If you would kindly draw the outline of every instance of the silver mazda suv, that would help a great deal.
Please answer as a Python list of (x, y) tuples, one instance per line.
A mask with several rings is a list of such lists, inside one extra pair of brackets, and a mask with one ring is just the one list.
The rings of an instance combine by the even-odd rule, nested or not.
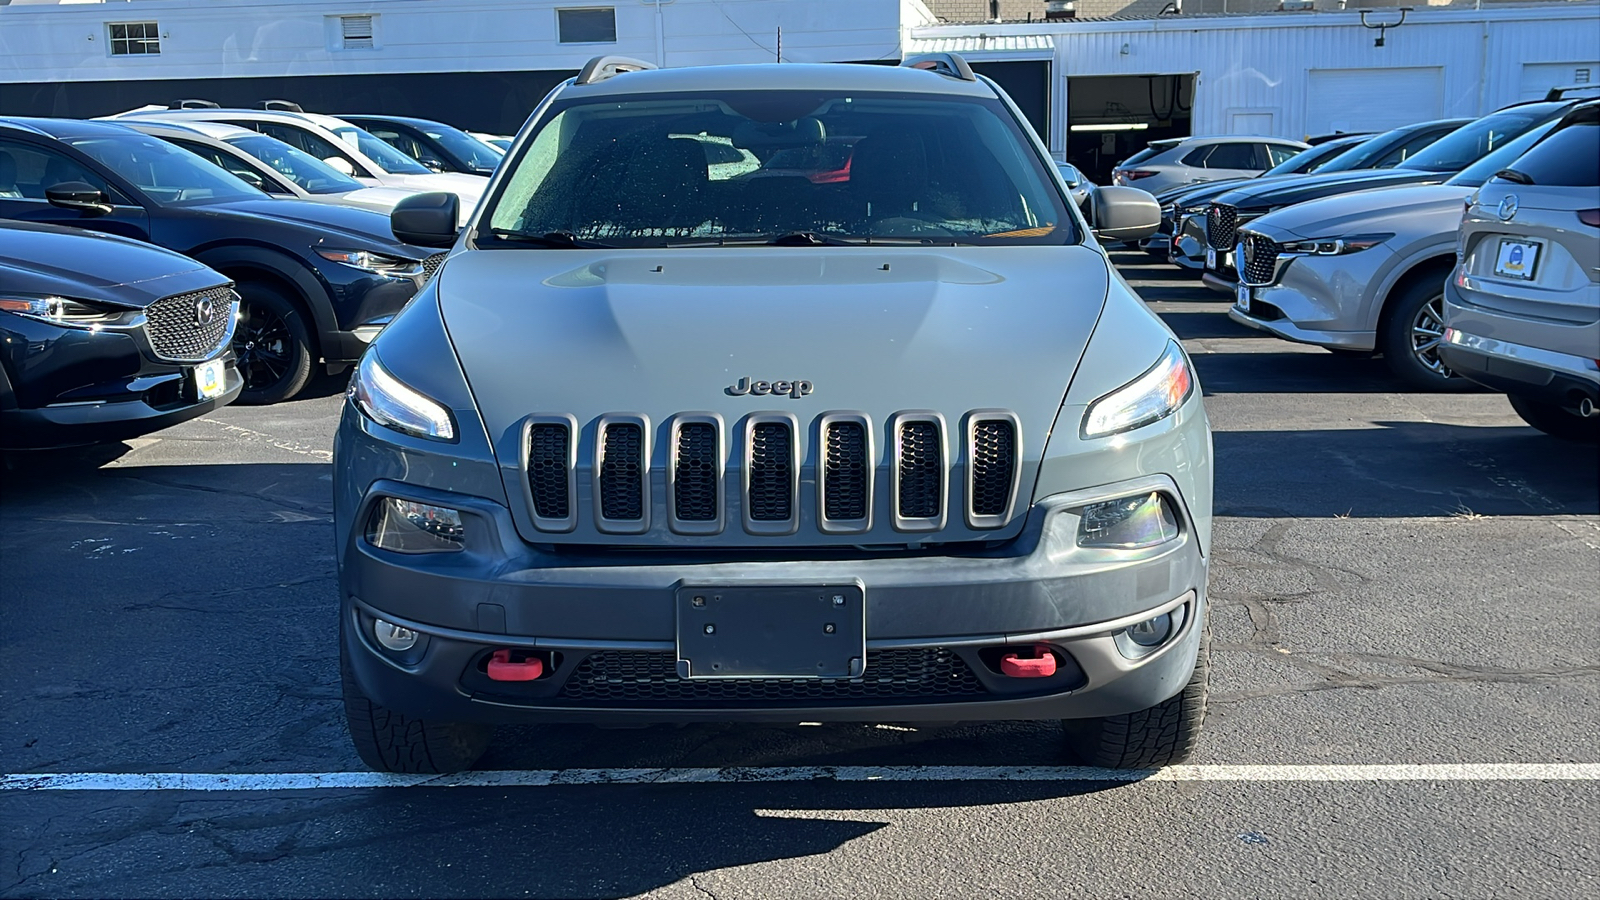
[[(1206, 704), (1206, 595), (1212, 498), (1211, 437), (1191, 363), (1177, 341), (1113, 270), (1041, 144), (1007, 95), (956, 57), (944, 54), (894, 67), (839, 65), (725, 66), (654, 71), (638, 61), (598, 58), (541, 103), (459, 239), (451, 194), (409, 197), (391, 215), (397, 235), (454, 249), (435, 279), (374, 342), (353, 378), (334, 453), (344, 692), (351, 735), (362, 760), (381, 771), (436, 772), (471, 766), (496, 723), (1065, 720), (1066, 749), (1086, 764), (1147, 769), (1183, 759), (1195, 744)], [(1104, 187), (1091, 204), (1102, 237), (1133, 240), (1153, 232), (1160, 211), (1144, 192)], [(728, 147), (750, 164), (727, 167)]]

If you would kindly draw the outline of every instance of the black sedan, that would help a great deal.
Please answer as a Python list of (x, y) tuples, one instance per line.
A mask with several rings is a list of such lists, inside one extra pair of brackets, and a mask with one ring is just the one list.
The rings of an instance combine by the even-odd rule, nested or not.
[(407, 117), (375, 115), (341, 115), (340, 118), (369, 132), (436, 172), (453, 172), (491, 176), (503, 157), (503, 152), (454, 127), (434, 121)]
[(228, 278), (183, 256), (138, 242), (52, 226), (0, 221), (0, 448), (35, 449), (126, 439), (191, 419), (230, 402), (239, 395), (243, 383), (229, 351), (237, 302)]
[(240, 402), (267, 403), (289, 399), (304, 387), (319, 360), (335, 372), (359, 358), (367, 343), (416, 292), (445, 256), (396, 241), (386, 216), (373, 211), (288, 199), (276, 199), (187, 151), (113, 122), (0, 117), (0, 218), (74, 226), (150, 242), (187, 255), (234, 279), (243, 302), (234, 345), (245, 386)]

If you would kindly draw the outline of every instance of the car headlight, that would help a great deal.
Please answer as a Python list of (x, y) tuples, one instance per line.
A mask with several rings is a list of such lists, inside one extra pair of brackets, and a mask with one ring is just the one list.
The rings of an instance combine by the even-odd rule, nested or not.
[(1159, 492), (1149, 492), (1088, 505), (1075, 511), (1080, 515), (1076, 544), (1083, 547), (1126, 549), (1142, 549), (1158, 545), (1174, 539), (1179, 535), (1178, 517), (1169, 500)]
[(1282, 243), (1282, 252), (1309, 255), (1335, 256), (1364, 250), (1390, 239), (1394, 234), (1368, 234), (1337, 238), (1323, 238)]
[(1186, 359), (1176, 342), (1169, 341), (1166, 350), (1152, 367), (1131, 382), (1089, 404), (1080, 431), (1084, 439), (1103, 437), (1127, 431), (1152, 423), (1172, 414), (1188, 399), (1194, 388), (1194, 381)]
[(361, 358), (346, 394), (360, 411), (378, 424), (412, 435), (443, 441), (455, 441), (453, 417), (447, 408), (401, 382), (379, 365), (374, 353), (368, 352)]
[(96, 325), (119, 324), (130, 314), (130, 310), (104, 308), (88, 303), (55, 296), (15, 295), (0, 295), (0, 310), (57, 325), (83, 327), (91, 327)]
[[(382, 549), (403, 553), (431, 553), (460, 551), (464, 545), (464, 527), (458, 510), (385, 496), (373, 509), (367, 525), (366, 538), (369, 543)], [(408, 649), (401, 647), (394, 647), (390, 649)]]
[(422, 262), (414, 260), (389, 256), (365, 250), (344, 250), (321, 248), (316, 248), (317, 254), (325, 259), (368, 272), (399, 277), (409, 277), (422, 273)]

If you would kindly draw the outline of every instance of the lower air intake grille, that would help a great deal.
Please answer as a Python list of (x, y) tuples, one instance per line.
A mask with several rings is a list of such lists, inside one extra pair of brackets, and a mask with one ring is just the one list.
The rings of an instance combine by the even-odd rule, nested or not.
[(564, 685), (558, 699), (599, 707), (672, 706), (683, 708), (791, 705), (798, 706), (861, 705), (884, 701), (930, 703), (974, 698), (988, 693), (963, 658), (946, 648), (869, 651), (864, 676), (851, 679), (743, 678), (692, 680), (678, 677), (675, 653), (646, 651), (600, 651), (585, 657)]
[(611, 520), (637, 520), (643, 518), (643, 438), (641, 425), (631, 422), (614, 422), (606, 425), (602, 434), (601, 460), (599, 477), (602, 517)]
[(700, 522), (714, 521), (717, 517), (719, 501), (718, 468), (718, 440), (715, 426), (706, 422), (688, 422), (679, 427), (676, 439), (676, 467), (673, 490), (674, 510), (676, 517), (681, 521)]
[(752, 427), (749, 463), (749, 487), (748, 491), (749, 517), (752, 521), (786, 521), (791, 518), (793, 506), (793, 438), (790, 426), (783, 422), (758, 422)]
[(1242, 282), (1249, 285), (1266, 285), (1272, 283), (1276, 270), (1276, 259), (1280, 249), (1280, 244), (1264, 236), (1247, 232), (1243, 236), (1243, 259), (1239, 261), (1241, 265), (1240, 274)]
[(146, 307), (146, 330), (153, 352), (163, 359), (171, 361), (203, 361), (221, 349), (233, 325), (235, 313), (235, 296), (231, 287), (223, 286), (203, 291), (176, 295), (157, 300)]
[(1009, 510), (1016, 459), (1015, 425), (1009, 420), (983, 420), (973, 424), (972, 449), (972, 513), (979, 516), (1002, 516)]
[(547, 519), (566, 519), (570, 514), (569, 477), (570, 435), (568, 425), (556, 423), (537, 423), (531, 426), (529, 444), (528, 479), (536, 516)]
[(944, 468), (938, 424), (931, 421), (913, 421), (900, 424), (900, 443), (898, 508), (900, 517), (907, 519), (928, 519), (940, 516), (943, 491), (942, 481)]
[(1213, 204), (1209, 207), (1207, 215), (1207, 245), (1219, 251), (1229, 251), (1234, 249), (1237, 232), (1237, 208), (1230, 206)]
[(823, 464), (825, 488), (824, 505), (824, 519), (838, 521), (852, 521), (866, 518), (868, 503), (867, 490), (869, 461), (865, 427), (859, 422), (832, 422), (827, 427)]

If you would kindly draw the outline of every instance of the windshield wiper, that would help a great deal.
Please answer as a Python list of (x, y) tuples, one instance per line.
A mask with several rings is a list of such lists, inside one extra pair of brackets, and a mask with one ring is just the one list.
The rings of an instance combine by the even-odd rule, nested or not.
[(612, 245), (578, 238), (570, 232), (555, 231), (539, 235), (498, 228), (493, 228), (490, 233), (495, 237), (507, 241), (551, 248), (614, 249)]
[(809, 231), (795, 231), (777, 235), (745, 238), (718, 238), (701, 241), (670, 243), (665, 246), (672, 248), (686, 248), (718, 246), (927, 246), (936, 243), (930, 239), (882, 237), (845, 238)]
[(1508, 168), (1497, 171), (1494, 177), (1520, 184), (1527, 185), (1534, 185), (1534, 181), (1532, 177), (1515, 169)]

